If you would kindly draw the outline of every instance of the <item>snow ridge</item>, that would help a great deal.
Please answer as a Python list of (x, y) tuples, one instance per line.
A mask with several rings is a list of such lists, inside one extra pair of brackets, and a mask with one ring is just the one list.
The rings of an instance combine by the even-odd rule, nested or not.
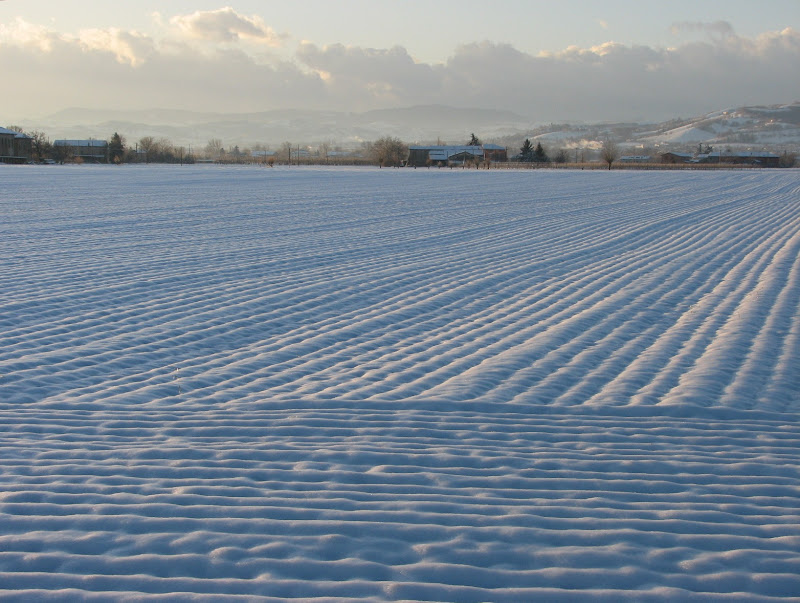
[(772, 600), (800, 596), (800, 370), (800, 184), (796, 171), (626, 172), (181, 168), (49, 167), (4, 169), (0, 217), (0, 598), (72, 599), (273, 597), (277, 599), (513, 601), (526, 600)]

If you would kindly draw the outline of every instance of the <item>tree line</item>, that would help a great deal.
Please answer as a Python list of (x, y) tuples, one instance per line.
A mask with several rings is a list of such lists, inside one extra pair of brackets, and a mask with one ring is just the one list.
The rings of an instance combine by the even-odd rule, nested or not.
[[(226, 147), (219, 138), (210, 138), (205, 146), (188, 146), (175, 145), (166, 137), (145, 136), (131, 142), (115, 131), (106, 142), (103, 159), (109, 163), (193, 163), (199, 161), (226, 163), (255, 163), (267, 165), (325, 164), (374, 165), (381, 167), (399, 167), (405, 164), (409, 154), (409, 145), (397, 137), (385, 136), (373, 141), (362, 142), (359, 148), (347, 151), (330, 140), (314, 146), (284, 142), (273, 152), (267, 145), (255, 144), (250, 147)], [(27, 130), (11, 124), (7, 129), (27, 134), (31, 145), (31, 162), (80, 163), (83, 159), (74, 147), (62, 144), (57, 145), (41, 130)], [(538, 140), (535, 144), (526, 137), (517, 154), (508, 158), (513, 162), (540, 164), (551, 164), (581, 163), (585, 161), (583, 148), (579, 161), (577, 148), (573, 159), (571, 151), (561, 148), (549, 152)], [(600, 148), (589, 149), (590, 154), (611, 168), (613, 163), (620, 158), (620, 149), (616, 143), (606, 140)], [(785, 152), (779, 161), (780, 167), (790, 167), (796, 164), (796, 154)], [(481, 139), (472, 132), (465, 145), (483, 147)], [(704, 152), (709, 152), (712, 148), (707, 146)], [(89, 160), (97, 161), (96, 155)]]
[[(272, 166), (276, 164), (325, 163), (333, 162), (373, 164), (382, 167), (399, 167), (405, 164), (409, 150), (408, 144), (396, 137), (384, 136), (372, 141), (362, 142), (359, 149), (347, 153), (331, 142), (320, 143), (314, 150), (309, 146), (284, 142), (274, 152), (266, 145), (258, 144), (240, 149), (238, 145), (226, 148), (219, 138), (210, 138), (206, 145), (198, 148), (175, 145), (166, 137), (144, 136), (130, 143), (125, 136), (115, 132), (107, 141), (106, 161), (113, 164), (132, 163), (193, 163), (199, 161), (209, 161), (225, 163), (261, 163)], [(18, 126), (9, 126), (8, 129), (24, 133), (31, 139), (31, 160), (38, 163), (53, 161), (59, 163), (80, 162), (81, 158), (74, 153), (74, 149), (67, 145), (57, 145), (41, 130), (25, 130)], [(511, 160), (534, 163), (564, 163), (568, 161), (567, 151), (560, 149), (551, 158), (539, 142), (534, 146), (529, 139), (525, 139), (518, 156)], [(472, 132), (466, 145), (482, 146), (482, 140)]]
[[(206, 145), (199, 147), (175, 145), (166, 137), (145, 136), (131, 142), (117, 131), (106, 141), (105, 160), (109, 163), (117, 164), (128, 163), (193, 163), (199, 161), (209, 161), (225, 163), (262, 163), (270, 165), (279, 164), (314, 163), (372, 163), (381, 167), (400, 166), (407, 159), (408, 145), (397, 138), (386, 136), (373, 141), (363, 142), (359, 148), (348, 152), (331, 141), (321, 143), (315, 147), (284, 142), (273, 152), (265, 144), (255, 144), (251, 147), (240, 148), (237, 144), (227, 148), (219, 138), (210, 138)], [(69, 145), (55, 144), (46, 133), (40, 130), (26, 130), (18, 126), (12, 125), (7, 128), (25, 134), (31, 139), (31, 161), (38, 163), (51, 162), (64, 163), (81, 162), (81, 157), (76, 152), (76, 148)]]

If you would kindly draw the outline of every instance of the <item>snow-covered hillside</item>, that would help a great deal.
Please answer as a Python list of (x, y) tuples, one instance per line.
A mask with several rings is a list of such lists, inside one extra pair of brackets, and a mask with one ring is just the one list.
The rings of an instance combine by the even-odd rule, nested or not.
[[(800, 147), (800, 102), (786, 105), (741, 107), (716, 111), (692, 118), (678, 118), (655, 124), (617, 123), (585, 124), (557, 124), (543, 125), (526, 132), (524, 136), (541, 142), (552, 152), (558, 149), (598, 149), (605, 140), (613, 140), (627, 147), (650, 149), (654, 154), (656, 150), (695, 151), (700, 144), (722, 146), (736, 150), (770, 150), (774, 152), (796, 152)], [(505, 136), (499, 141), (514, 149), (521, 145), (521, 134)]]
[(800, 145), (800, 102), (795, 104), (770, 107), (748, 107), (718, 111), (687, 122), (673, 128), (663, 128), (657, 132), (643, 136), (640, 140), (647, 143), (663, 143), (688, 144), (701, 142), (705, 143), (750, 144), (773, 146), (790, 145), (793, 149)]
[(800, 597), (800, 180), (794, 170), (702, 172), (416, 170), (111, 166), (4, 167), (0, 175), (0, 598), (78, 600), (168, 595), (173, 600), (255, 597), (314, 600), (560, 601), (726, 600), (755, 601)]

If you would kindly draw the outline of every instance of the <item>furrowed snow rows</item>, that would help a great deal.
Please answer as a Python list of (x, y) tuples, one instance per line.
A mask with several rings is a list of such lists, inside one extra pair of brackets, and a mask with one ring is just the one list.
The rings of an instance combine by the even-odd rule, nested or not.
[(628, 172), (273, 169), (49, 166), (3, 170), (0, 217), (0, 597), (50, 599), (168, 596), (471, 601), (570, 600), (768, 600), (800, 596), (800, 369), (800, 180), (796, 171)]
[(758, 601), (800, 593), (800, 512), (798, 508), (800, 428), (767, 418), (690, 418), (655, 416), (537, 414), (463, 405), (448, 409), (395, 402), (354, 404), (296, 403), (255, 405), (247, 411), (200, 408), (143, 411), (116, 407), (95, 411), (25, 409), (1, 414), (5, 444), (0, 499), (0, 584), (2, 589), (69, 589), (106, 594), (213, 593), (309, 598), (518, 601), (522, 598), (681, 599), (693, 595)]
[(683, 404), (781, 410), (797, 407), (800, 371), (794, 370), (800, 335), (796, 308), (800, 297), (800, 205), (796, 172), (654, 173), (517, 173), (479, 174), (308, 172), (238, 173), (230, 178), (195, 170), (184, 185), (159, 183), (157, 173), (137, 188), (123, 176), (108, 181), (109, 197), (94, 197), (78, 182), (68, 198), (48, 201), (46, 188), (29, 198), (5, 202), (3, 301), (6, 315), (0, 360), (5, 395), (19, 402), (85, 403), (101, 399), (173, 404), (204, 400), (237, 403), (265, 398), (482, 400), (563, 406)]

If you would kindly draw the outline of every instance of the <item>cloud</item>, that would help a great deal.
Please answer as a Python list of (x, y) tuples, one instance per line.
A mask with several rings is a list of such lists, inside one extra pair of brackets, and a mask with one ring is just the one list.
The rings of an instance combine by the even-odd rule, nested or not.
[(296, 56), (301, 65), (320, 76), (326, 85), (326, 91), (331, 101), (347, 105), (351, 108), (368, 109), (377, 106), (395, 106), (412, 102), (419, 90), (429, 94), (439, 88), (440, 79), (431, 65), (415, 62), (404, 48), (397, 46), (390, 49), (373, 49), (347, 46), (336, 44), (321, 48), (307, 41), (299, 46)]
[(256, 16), (247, 17), (238, 13), (231, 7), (225, 7), (220, 9), (209, 11), (198, 11), (188, 15), (176, 16), (170, 19), (170, 23), (184, 34), (190, 38), (220, 43), (230, 43), (244, 40), (257, 42), (272, 46), (280, 46), (287, 36), (283, 34), (277, 34), (272, 28), (267, 26), (260, 17)]
[(311, 109), (325, 93), (318, 75), (301, 68), (293, 61), (274, 59), (267, 63), (234, 46), (221, 44), (202, 52), (176, 38), (154, 39), (136, 32), (117, 29), (81, 31), (77, 34), (63, 34), (19, 20), (8, 25), (0, 25), (0, 72), (13, 77), (14, 85), (25, 92), (4, 106), (4, 114), (28, 117), (55, 112), (66, 107), (109, 108), (149, 108), (157, 106), (186, 108), (211, 111), (247, 111), (286, 106)]
[(18, 17), (9, 24), (4, 24), (0, 23), (0, 42), (4, 45), (12, 45), (25, 47), (38, 50), (42, 52), (48, 52), (52, 51), (54, 45), (62, 36), (48, 29), (44, 26), (30, 23), (19, 17)]
[[(257, 19), (245, 20), (229, 9), (185, 16), (153, 37), (122, 29), (88, 30), (70, 35), (19, 20), (0, 26), (0, 68), (26, 95), (9, 95), (3, 105), (8, 118), (47, 114), (69, 106), (101, 107), (106, 101), (99, 89), (113, 97), (116, 108), (183, 107), (201, 111), (240, 112), (287, 108), (355, 111), (426, 104), (507, 109), (539, 120), (639, 120), (689, 116), (732, 105), (781, 103), (800, 99), (800, 85), (793, 71), (800, 60), (800, 33), (790, 28), (753, 37), (718, 35), (665, 49), (608, 42), (591, 48), (567, 47), (563, 51), (531, 55), (506, 44), (483, 41), (458, 46), (444, 63), (417, 62), (403, 46), (381, 49), (334, 44), (323, 47), (307, 41), (278, 55), (265, 53), (243, 39), (272, 40), (271, 30)], [(203, 36), (202, 52), (189, 31)]]
[(104, 30), (98, 29), (82, 30), (78, 36), (81, 46), (88, 51), (97, 51), (111, 53), (118, 62), (136, 67), (144, 63), (156, 50), (154, 41), (148, 36), (135, 32), (129, 32), (114, 28)]
[(73, 46), (88, 52), (98, 52), (112, 54), (118, 62), (135, 66), (140, 64), (155, 51), (155, 43), (150, 37), (133, 31), (127, 31), (116, 28), (104, 29), (84, 29), (76, 35), (68, 35), (55, 32), (43, 26), (29, 23), (20, 18), (7, 25), (0, 24), (0, 44), (6, 47), (16, 47), (51, 55), (57, 53), (57, 49)]

